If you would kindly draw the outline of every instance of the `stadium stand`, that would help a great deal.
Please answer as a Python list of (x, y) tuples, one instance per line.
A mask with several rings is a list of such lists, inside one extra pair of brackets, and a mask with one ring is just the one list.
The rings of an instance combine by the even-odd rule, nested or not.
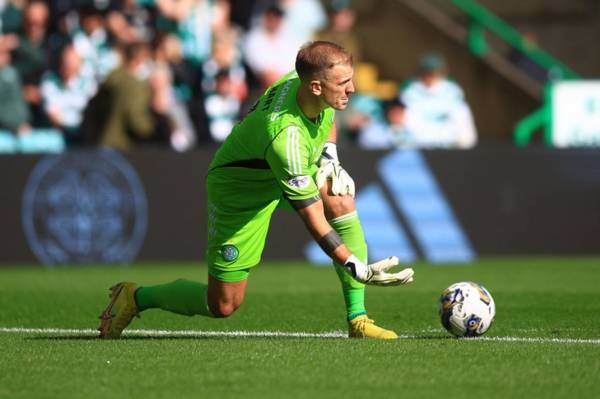
[[(350, 48), (356, 56), (356, 84), (360, 93), (383, 103), (394, 97), (400, 84), (412, 76), (419, 57), (429, 51), (438, 51), (452, 67), (452, 78), (460, 84), (472, 109), (481, 143), (510, 142), (514, 131), (517, 144), (529, 142), (535, 131), (548, 126), (547, 113), (543, 105), (545, 81), (559, 78), (592, 77), (600, 62), (595, 51), (584, 51), (582, 41), (567, 40), (570, 34), (579, 32), (589, 38), (600, 33), (593, 22), (599, 11), (597, 2), (587, 0), (569, 4), (559, 1), (504, 2), (464, 0), (399, 0), (395, 1), (339, 0), (253, 1), (207, 0), (129, 0), (117, 1), (71, 0), (48, 2), (37, 0), (6, 0), (0, 6), (0, 42), (11, 54), (11, 65), (18, 73), (30, 115), (28, 121), (34, 129), (55, 127), (70, 131), (48, 107), (42, 91), (42, 77), (47, 77), (63, 47), (72, 43), (82, 60), (82, 69), (93, 76), (98, 87), (121, 62), (120, 54), (123, 47), (134, 42), (145, 42), (153, 48), (153, 56), (139, 69), (139, 79), (147, 79), (157, 70), (155, 81), (163, 79), (170, 88), (162, 89), (169, 98), (169, 115), (161, 123), (171, 138), (160, 145), (182, 151), (210, 145), (223, 139), (226, 133), (211, 134), (212, 115), (220, 114), (205, 99), (215, 97), (215, 76), (225, 68), (235, 87), (235, 97), (241, 104), (226, 111), (231, 122), (238, 120), (250, 107), (266, 81), (276, 79), (286, 68), (280, 68), (274, 74), (257, 66), (262, 62), (271, 69), (283, 58), (266, 62), (266, 50), (252, 50), (258, 33), (264, 34), (265, 12), (286, 47), (294, 54), (298, 44), (310, 37), (339, 41)], [(565, 65), (560, 59), (567, 60), (581, 75)], [(67, 134), (67, 147), (75, 144)], [(552, 57), (546, 47), (560, 57)]]

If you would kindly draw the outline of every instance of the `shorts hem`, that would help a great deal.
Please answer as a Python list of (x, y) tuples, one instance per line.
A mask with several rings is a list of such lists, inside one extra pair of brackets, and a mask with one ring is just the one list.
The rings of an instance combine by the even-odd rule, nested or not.
[(224, 282), (238, 282), (246, 280), (248, 278), (249, 274), (250, 267), (242, 269), (234, 270), (228, 270), (220, 269), (212, 267), (208, 267), (208, 274), (219, 281)]

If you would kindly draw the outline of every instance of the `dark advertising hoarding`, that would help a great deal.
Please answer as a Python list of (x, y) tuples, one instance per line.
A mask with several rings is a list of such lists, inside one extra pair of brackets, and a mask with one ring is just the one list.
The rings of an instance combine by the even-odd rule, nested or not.
[[(358, 187), (356, 200), (372, 258), (396, 254), (406, 260), (424, 259), (436, 263), (468, 261), (480, 255), (599, 254), (600, 247), (600, 152), (592, 150), (515, 149), (506, 147), (492, 147), (465, 151), (421, 151), (369, 152), (353, 149), (341, 150), (342, 163), (354, 178)], [(202, 260), (206, 246), (206, 204), (204, 178), (213, 150), (204, 150), (181, 154), (156, 150), (147, 150), (121, 154), (106, 149), (44, 156), (20, 155), (0, 156), (0, 263), (128, 263), (133, 261)], [(313, 245), (298, 217), (291, 212), (277, 211), (272, 221), (264, 259), (309, 259), (317, 263), (325, 260), (319, 249)]]

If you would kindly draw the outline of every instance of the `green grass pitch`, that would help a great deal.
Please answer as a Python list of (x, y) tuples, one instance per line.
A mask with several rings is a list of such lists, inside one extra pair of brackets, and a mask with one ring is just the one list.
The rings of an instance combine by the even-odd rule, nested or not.
[[(600, 398), (600, 258), (510, 258), (480, 260), (468, 266), (415, 265), (415, 282), (407, 287), (367, 288), (367, 305), (371, 315), (380, 325), (395, 329), (403, 338), (392, 342), (351, 340), (340, 337), (272, 336), (272, 332), (320, 334), (345, 331), (344, 309), (337, 279), (331, 268), (289, 262), (267, 263), (252, 271), (246, 301), (233, 317), (223, 320), (178, 316), (155, 310), (147, 311), (129, 327), (134, 331), (117, 342), (94, 339), (97, 317), (107, 302), (107, 288), (116, 281), (130, 280), (149, 285), (184, 277), (206, 282), (205, 265), (163, 264), (110, 267), (103, 266), (44, 269), (40, 267), (0, 267), (0, 398), (341, 398), (455, 398), (473, 395), (488, 398)], [(496, 322), (482, 340), (452, 338), (441, 328), (436, 311), (439, 295), (449, 284), (465, 280), (479, 281), (489, 289), (497, 304)], [(251, 336), (242, 336), (241, 331), (254, 332)]]

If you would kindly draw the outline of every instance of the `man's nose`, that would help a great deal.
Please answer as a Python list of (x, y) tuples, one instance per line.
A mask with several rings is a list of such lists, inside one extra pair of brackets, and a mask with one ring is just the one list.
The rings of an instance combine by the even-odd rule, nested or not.
[(355, 88), (353, 82), (350, 82), (346, 90), (347, 95), (348, 94), (351, 94), (355, 92)]

